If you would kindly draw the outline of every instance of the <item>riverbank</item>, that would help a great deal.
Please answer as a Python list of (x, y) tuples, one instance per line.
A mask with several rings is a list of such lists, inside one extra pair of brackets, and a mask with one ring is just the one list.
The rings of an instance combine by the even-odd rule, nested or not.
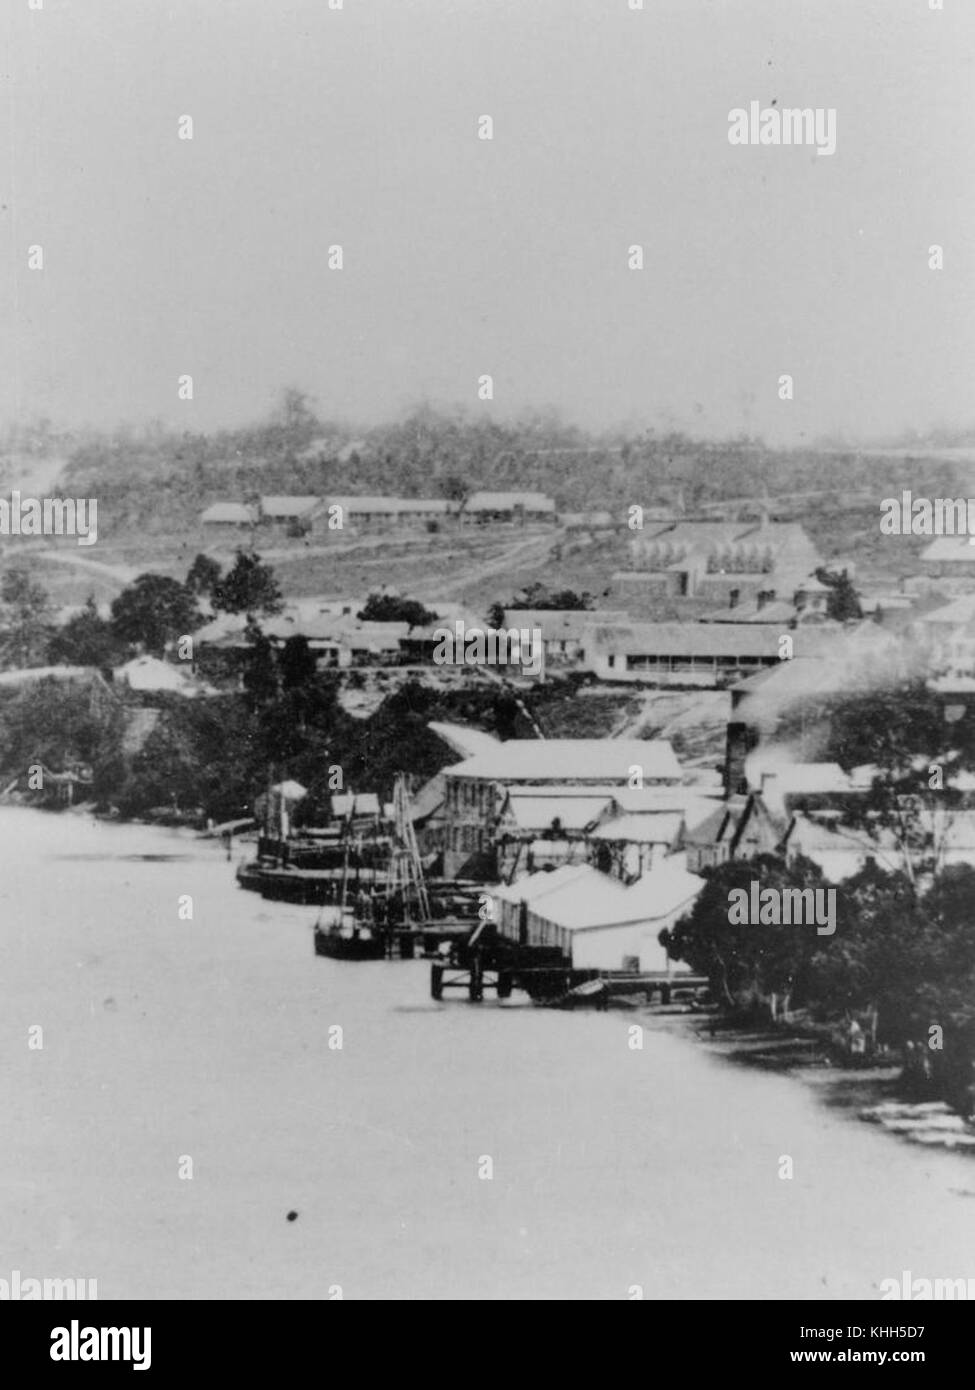
[(715, 1013), (659, 1011), (646, 1011), (646, 1025), (650, 1030), (685, 1037), (712, 1055), (735, 1065), (783, 1075), (804, 1085), (821, 1104), (836, 1112), (868, 1122), (907, 1142), (975, 1155), (975, 1126), (941, 1100), (913, 1100), (908, 1096), (902, 1061), (884, 1059), (854, 1066), (840, 1063), (821, 1030), (812, 1036), (787, 1026), (756, 1028)]

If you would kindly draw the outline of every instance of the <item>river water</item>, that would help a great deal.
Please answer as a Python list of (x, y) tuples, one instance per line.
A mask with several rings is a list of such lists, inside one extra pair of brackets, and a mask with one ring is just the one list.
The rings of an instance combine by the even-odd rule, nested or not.
[[(975, 1277), (975, 1166), (963, 1156), (913, 1148), (827, 1107), (796, 1079), (747, 1070), (707, 1053), (691, 1039), (648, 1030), (641, 1051), (628, 1046), (633, 1014), (547, 1011), (519, 1002), (432, 1002), (426, 962), (342, 963), (313, 956), (313, 909), (268, 903), (237, 888), (222, 850), (182, 833), (0, 808), (0, 1056), (4, 1126), (0, 1158), (0, 1276), (96, 1278), (99, 1298), (328, 1298), (340, 1286), (344, 1298), (623, 1299), (638, 1285), (646, 1298), (875, 1298), (885, 1277)], [(192, 897), (193, 920), (179, 919), (180, 895)], [(793, 1159), (793, 1180), (778, 1177), (783, 1154)]]

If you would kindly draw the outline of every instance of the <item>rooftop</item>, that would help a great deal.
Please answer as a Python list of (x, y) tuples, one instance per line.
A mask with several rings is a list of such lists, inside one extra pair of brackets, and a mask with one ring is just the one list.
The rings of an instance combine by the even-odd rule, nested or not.
[(560, 781), (625, 782), (631, 778), (633, 767), (640, 767), (643, 780), (680, 782), (682, 770), (669, 742), (665, 740), (557, 739), (547, 740), (513, 739), (446, 769), (447, 777), (469, 777), (501, 782)]
[(522, 506), (526, 511), (547, 512), (555, 512), (555, 504), (553, 499), (539, 492), (517, 491), (475, 491), (464, 504), (464, 510), (469, 512), (499, 510), (507, 510)]
[(779, 629), (771, 630), (760, 624), (738, 623), (606, 623), (594, 622), (589, 630), (591, 650), (632, 655), (699, 657), (779, 657)]
[(262, 496), (261, 501), (261, 511), (266, 517), (275, 518), (287, 518), (303, 516), (319, 505), (320, 500), (317, 496), (303, 495), (301, 496)]
[(255, 523), (256, 517), (254, 509), (241, 503), (231, 502), (216, 502), (204, 510), (200, 519), (202, 523), (225, 523), (249, 525)]
[(580, 832), (593, 823), (611, 802), (611, 793), (604, 791), (590, 795), (576, 796), (554, 793), (538, 795), (513, 789), (508, 792), (502, 810), (502, 816), (514, 824), (516, 829), (528, 832), (549, 829), (556, 818), (564, 830)]

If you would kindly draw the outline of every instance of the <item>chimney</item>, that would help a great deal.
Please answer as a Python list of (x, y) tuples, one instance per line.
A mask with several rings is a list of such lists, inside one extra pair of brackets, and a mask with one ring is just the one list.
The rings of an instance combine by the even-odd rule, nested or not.
[(758, 741), (755, 733), (745, 722), (728, 722), (726, 737), (726, 749), (724, 775), (724, 788), (726, 797), (747, 793), (748, 787), (745, 766), (747, 755)]

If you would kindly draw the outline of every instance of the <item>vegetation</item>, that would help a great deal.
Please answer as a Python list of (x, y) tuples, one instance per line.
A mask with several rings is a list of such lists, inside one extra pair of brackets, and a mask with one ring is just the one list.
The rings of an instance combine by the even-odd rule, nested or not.
[(505, 610), (523, 610), (530, 609), (575, 611), (591, 609), (594, 605), (593, 595), (587, 592), (577, 593), (573, 589), (551, 590), (542, 582), (534, 582), (513, 596), (508, 602), (496, 601), (489, 610), (489, 625), (500, 629), (504, 623)]
[(140, 576), (112, 602), (112, 630), (117, 639), (142, 648), (151, 655), (162, 656), (167, 644), (199, 627), (203, 619), (192, 594), (179, 581), (160, 575), (147, 573)]
[(410, 626), (423, 627), (428, 626), (437, 620), (437, 613), (426, 609), (416, 600), (395, 596), (375, 593), (370, 595), (364, 607), (357, 615), (360, 620), (376, 622), (407, 622)]

